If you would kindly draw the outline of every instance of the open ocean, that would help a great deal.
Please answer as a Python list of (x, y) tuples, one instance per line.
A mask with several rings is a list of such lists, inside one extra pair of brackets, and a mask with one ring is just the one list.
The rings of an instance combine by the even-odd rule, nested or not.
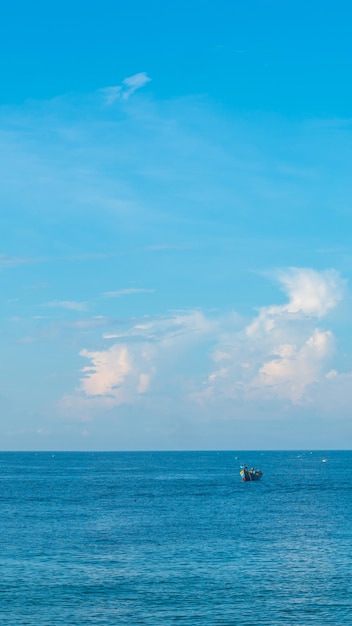
[[(52, 453), (0, 453), (1, 500), (0, 587), (0, 626), (163, 625), (286, 626), (291, 625), (352, 626), (352, 452), (235, 452)], [(260, 467), (265, 474), (260, 482), (242, 484), (239, 474), (240, 462)]]

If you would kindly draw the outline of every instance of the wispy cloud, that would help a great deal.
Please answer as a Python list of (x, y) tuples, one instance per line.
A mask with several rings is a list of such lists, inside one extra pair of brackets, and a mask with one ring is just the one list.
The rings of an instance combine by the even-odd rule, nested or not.
[(111, 106), (115, 101), (120, 99), (121, 97), (122, 86), (110, 86), (110, 87), (102, 88), (100, 91), (104, 98), (104, 101), (107, 106)]
[(148, 77), (146, 72), (141, 72), (126, 78), (123, 81), (124, 90), (122, 96), (125, 100), (131, 95), (137, 90), (141, 88), (151, 81), (151, 78)]
[[(74, 262), (98, 260), (107, 260), (124, 254), (121, 252), (119, 253), (88, 253), (82, 254), (42, 256), (34, 257), (19, 257), (4, 255), (0, 255), (0, 270), (5, 268), (16, 267), (21, 265), (50, 263), (63, 262)], [(34, 289), (43, 288), (47, 286), (46, 282), (42, 281), (35, 285), (26, 287), (29, 289), (32, 288)]]
[(16, 267), (16, 266), (25, 264), (34, 262), (33, 261), (33, 259), (29, 259), (19, 257), (4, 255), (0, 255), (0, 269), (11, 267)]
[[(3, 204), (12, 206), (17, 219), (23, 219), (30, 233), (34, 222), (42, 254), (39, 260), (46, 261), (48, 234), (54, 243), (57, 236), (48, 215), (60, 215), (60, 224), (78, 217), (84, 217), (88, 230), (96, 229), (103, 234), (107, 252), (116, 250), (112, 243), (112, 224), (125, 234), (124, 247), (129, 250), (135, 232), (144, 232), (144, 240), (133, 241), (134, 250), (185, 249), (184, 240), (205, 243), (204, 233), (211, 239), (229, 237), (259, 242), (254, 250), (265, 247), (273, 222), (277, 233), (276, 245), (288, 237), (287, 216), (291, 216), (293, 228), (292, 238), (304, 229), (308, 237), (318, 236), (320, 249), (329, 239), (320, 237), (320, 225), (336, 206), (349, 204), (349, 174), (347, 166), (352, 150), (347, 137), (343, 138), (343, 150), (339, 149), (340, 138), (329, 135), (329, 150), (321, 134), (311, 126), (296, 123), (293, 130), (283, 120), (226, 118), (210, 107), (204, 99), (196, 97), (171, 101), (156, 102), (151, 99), (135, 102), (116, 118), (109, 107), (101, 107), (101, 93), (84, 97), (67, 96), (44, 103), (31, 103), (11, 112), (0, 110), (1, 122), (12, 129), (2, 136), (3, 151), (0, 157), (4, 180), (1, 191)], [(145, 71), (126, 78), (119, 86), (107, 88), (103, 94), (108, 103), (128, 98), (151, 80)], [(74, 230), (66, 229), (71, 251), (77, 247)], [(93, 259), (95, 255), (87, 256), (82, 243), (82, 250), (71, 257)], [(322, 218), (317, 222), (312, 216), (317, 205)], [(24, 261), (3, 259), (3, 266)], [(152, 244), (159, 238), (168, 244)], [(255, 220), (257, 213), (263, 217)], [(305, 175), (313, 170), (312, 176)]]
[(178, 251), (190, 250), (196, 246), (192, 245), (188, 245), (184, 244), (180, 245), (172, 244), (168, 244), (164, 243), (166, 244), (155, 244), (147, 246), (143, 249), (150, 252), (165, 251), (173, 251), (180, 250)]
[(100, 90), (103, 95), (105, 100), (105, 104), (109, 106), (113, 104), (118, 100), (128, 100), (129, 97), (139, 89), (145, 86), (149, 82), (151, 81), (146, 72), (141, 72), (124, 79), (121, 85), (107, 87)]
[(27, 286), (26, 289), (33, 290), (44, 290), (48, 288), (48, 283), (44, 281), (41, 281), (34, 284), (32, 284)]
[(49, 302), (48, 302), (43, 305), (44, 306), (55, 308), (60, 308), (68, 310), (77, 311), (81, 312), (87, 310), (87, 303), (83, 302), (54, 300)]
[(117, 298), (129, 295), (139, 294), (154, 293), (155, 291), (154, 289), (140, 288), (124, 288), (126, 289), (121, 289), (113, 291), (109, 291), (102, 293), (103, 297), (108, 298)]

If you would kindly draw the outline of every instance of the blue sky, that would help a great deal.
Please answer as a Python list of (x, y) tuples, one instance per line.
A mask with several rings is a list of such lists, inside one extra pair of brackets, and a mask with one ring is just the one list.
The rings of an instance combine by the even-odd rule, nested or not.
[(142, 449), (311, 449), (350, 448), (352, 435), (351, 243), (352, 221), (352, 192), (350, 170), (352, 159), (350, 8), (347, 2), (180, 2), (172, 6), (159, 2), (63, 1), (58, 4), (29, 0), (9, 3), (3, 9), (0, 43), (2, 63), (0, 122), (0, 276), (2, 287), (1, 375), (0, 379), (1, 439), (3, 449), (131, 450)]

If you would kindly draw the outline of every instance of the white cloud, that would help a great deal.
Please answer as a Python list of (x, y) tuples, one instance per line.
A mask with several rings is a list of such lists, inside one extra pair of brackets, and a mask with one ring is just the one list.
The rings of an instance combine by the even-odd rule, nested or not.
[(129, 77), (125, 78), (123, 81), (123, 85), (125, 86), (125, 90), (122, 95), (125, 100), (137, 90), (141, 88), (151, 81), (146, 72), (141, 72)]
[(120, 99), (121, 95), (122, 87), (120, 86), (112, 86), (101, 89), (100, 92), (104, 97), (106, 106), (111, 106), (116, 100)]
[(69, 301), (63, 301), (55, 300), (45, 304), (45, 306), (56, 308), (61, 308), (69, 310), (80, 311), (86, 311), (87, 309), (87, 304), (83, 302)]
[(150, 293), (154, 293), (155, 289), (137, 288), (124, 288), (126, 289), (121, 289), (114, 291), (109, 291), (102, 293), (103, 297), (111, 298), (120, 297), (127, 295), (142, 294)]
[(81, 390), (88, 396), (100, 396), (105, 395), (114, 396), (118, 400), (120, 396), (121, 387), (132, 368), (131, 358), (126, 347), (116, 345), (105, 351), (90, 352), (86, 350), (81, 350), (80, 355), (91, 360), (91, 365), (83, 368), (83, 371), (85, 375), (81, 381)]
[(33, 262), (33, 260), (24, 258), (11, 256), (2, 254), (0, 254), (0, 269), (10, 267), (15, 267), (22, 264), (25, 264)]
[(269, 333), (277, 327), (278, 321), (283, 319), (288, 320), (295, 317), (322, 318), (332, 309), (336, 306), (343, 296), (344, 282), (336, 271), (330, 270), (319, 272), (309, 268), (290, 268), (286, 270), (281, 270), (276, 277), (290, 300), (284, 305), (264, 307), (260, 309), (258, 317), (247, 327), (246, 331), (249, 336), (253, 336), (258, 333)]
[(289, 298), (289, 302), (282, 308), (289, 313), (301, 313), (305, 315), (320, 318), (327, 314), (330, 309), (334, 308), (341, 299), (343, 294), (344, 283), (337, 272), (333, 270), (329, 270), (320, 272), (307, 268), (290, 268), (289, 270), (279, 272), (278, 278)]
[(65, 413), (77, 413), (77, 419), (82, 415), (89, 415), (103, 408), (107, 409), (122, 404), (133, 404), (140, 401), (141, 397), (149, 391), (154, 381), (160, 390), (160, 381), (168, 371), (173, 383), (173, 368), (176, 362), (182, 361), (195, 346), (211, 333), (214, 323), (197, 310), (188, 312), (177, 312), (167, 317), (155, 319), (148, 319), (144, 322), (136, 324), (123, 333), (103, 335), (107, 338), (121, 340), (107, 349), (99, 351), (82, 350), (79, 355), (90, 360), (90, 365), (83, 368), (79, 386), (74, 394), (66, 394), (62, 402)]
[[(316, 325), (342, 298), (343, 282), (336, 271), (321, 272), (298, 268), (278, 273), (280, 283), (288, 296), (288, 303), (261, 308), (257, 316), (249, 325), (239, 328), (239, 317), (233, 314), (209, 317), (200, 311), (179, 311), (163, 317), (145, 319), (118, 333), (106, 333), (103, 337), (115, 341), (111, 347), (100, 351), (82, 350), (80, 354), (92, 362), (85, 369), (77, 393), (87, 401), (94, 400), (94, 406), (111, 407), (124, 403), (133, 404), (148, 396), (148, 391), (162, 395), (170, 392), (178, 404), (191, 409), (195, 402), (201, 405), (203, 411), (217, 413), (216, 407), (228, 399), (232, 402), (261, 403), (271, 400), (298, 405), (314, 401), (317, 388), (339, 376), (332, 368), (335, 343), (333, 332)], [(191, 367), (195, 359), (197, 367)]]
[(330, 331), (322, 332), (316, 329), (300, 348), (293, 344), (282, 344), (272, 351), (275, 358), (267, 360), (260, 369), (258, 374), (251, 384), (256, 388), (266, 389), (281, 398), (287, 398), (294, 403), (298, 403), (303, 399), (307, 388), (322, 379), (326, 360), (331, 355), (333, 346), (333, 337)]
[(94, 351), (82, 350), (79, 355), (90, 360), (90, 364), (82, 369), (82, 375), (79, 386), (74, 394), (67, 394), (65, 398), (66, 410), (71, 406), (75, 408), (81, 403), (82, 409), (89, 414), (96, 409), (109, 408), (123, 404), (131, 404), (137, 401), (139, 397), (147, 392), (155, 369), (150, 358), (152, 350), (147, 347), (115, 344), (106, 350)]
[(122, 81), (122, 85), (114, 86), (107, 87), (100, 90), (104, 97), (106, 105), (110, 106), (116, 101), (121, 99), (124, 100), (128, 100), (129, 97), (139, 89), (145, 86), (149, 82), (151, 81), (146, 72), (141, 72), (126, 78)]
[(334, 350), (334, 336), (330, 330), (321, 330), (313, 325), (337, 305), (343, 296), (344, 282), (336, 271), (330, 270), (319, 272), (309, 268), (291, 268), (277, 273), (278, 280), (288, 297), (287, 304), (262, 307), (257, 316), (241, 333), (231, 336), (224, 336), (214, 352), (213, 359), (218, 368), (209, 376), (206, 391), (207, 395), (220, 393), (231, 398), (239, 397), (263, 399), (270, 397), (289, 401), (295, 404), (309, 401), (312, 384), (323, 383), (325, 374)]

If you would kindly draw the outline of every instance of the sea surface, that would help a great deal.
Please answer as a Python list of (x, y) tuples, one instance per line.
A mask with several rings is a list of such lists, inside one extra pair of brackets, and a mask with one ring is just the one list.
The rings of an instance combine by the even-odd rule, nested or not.
[[(352, 626), (352, 452), (233, 452), (53, 453), (0, 453), (1, 505), (0, 550), (0, 626), (164, 625), (285, 626)], [(265, 472), (260, 482), (241, 483), (238, 467), (242, 461)]]

